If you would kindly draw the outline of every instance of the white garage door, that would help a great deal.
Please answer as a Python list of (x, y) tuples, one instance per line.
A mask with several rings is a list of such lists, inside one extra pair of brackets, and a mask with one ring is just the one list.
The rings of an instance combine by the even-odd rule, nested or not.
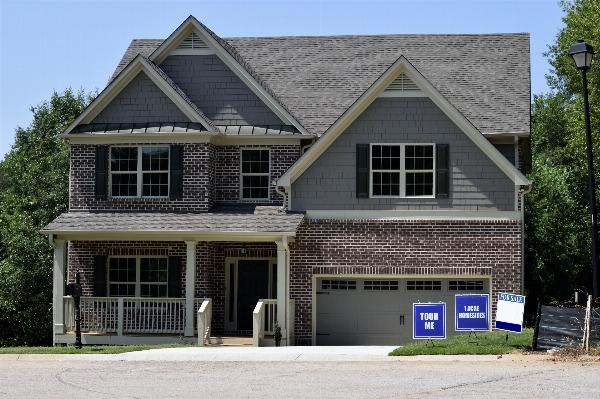
[(346, 278), (318, 278), (317, 282), (316, 295), (316, 345), (401, 345), (412, 341), (412, 303), (446, 302), (447, 319), (446, 323), (447, 335), (454, 335), (454, 299), (456, 294), (479, 293), (489, 293), (489, 279), (390, 279)]

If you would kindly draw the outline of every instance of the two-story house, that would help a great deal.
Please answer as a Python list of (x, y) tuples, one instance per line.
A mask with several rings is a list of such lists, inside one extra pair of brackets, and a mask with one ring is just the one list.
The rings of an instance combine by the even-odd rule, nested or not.
[(63, 289), (79, 269), (83, 288), (82, 311), (83, 343), (151, 343), (195, 336), (198, 323), (216, 337), (272, 333), (275, 320), (282, 326), (283, 345), (402, 344), (412, 339), (412, 303), (446, 301), (448, 308), (448, 333), (453, 331), (454, 295), (464, 293), (489, 293), (492, 310), (498, 292), (523, 293), (523, 196), (533, 184), (523, 175), (528, 168), (530, 124), (529, 34), (451, 35), (392, 35), (308, 37), (221, 38), (191, 16), (165, 40), (133, 40), (106, 88), (61, 136), (71, 150), (69, 210), (43, 229), (54, 249), (54, 344), (73, 342), (73, 304)]

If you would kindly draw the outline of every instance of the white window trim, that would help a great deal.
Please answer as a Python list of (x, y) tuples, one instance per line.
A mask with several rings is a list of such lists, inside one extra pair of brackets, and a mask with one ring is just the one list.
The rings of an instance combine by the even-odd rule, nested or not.
[[(270, 183), (271, 179), (270, 179), (272, 167), (271, 160), (271, 149), (262, 147), (240, 147), (239, 185), (239, 197), (240, 201), (255, 202), (270, 201), (271, 188)], [(242, 153), (246, 150), (267, 150), (269, 153), (268, 157), (269, 159), (269, 173), (242, 173), (242, 160), (243, 158)], [(267, 176), (269, 184), (267, 187), (268, 188), (267, 192), (268, 194), (267, 198), (243, 198), (243, 176)]]
[[(109, 168), (109, 181), (110, 197), (119, 199), (124, 198), (139, 198), (162, 199), (170, 197), (170, 160), (171, 162), (170, 145), (115, 145), (109, 147), (109, 158), (108, 162)], [(136, 169), (137, 177), (137, 196), (114, 196), (112, 192), (112, 178), (113, 174), (134, 174), (130, 171), (125, 172), (119, 171), (112, 171), (111, 164), (112, 166), (112, 148), (138, 148), (137, 171)], [(157, 148), (164, 147), (168, 148), (169, 153), (168, 162), (168, 168), (166, 172), (162, 171), (158, 172), (154, 171), (142, 171), (142, 148)], [(143, 177), (144, 173), (167, 173), (168, 185), (168, 192), (166, 196), (142, 196), (143, 186)]]
[[(156, 259), (167, 259), (167, 276), (168, 274), (168, 256), (109, 256), (108, 259), (108, 288), (108, 296), (111, 297), (110, 292), (110, 284), (134, 284), (129, 282), (114, 282), (110, 280), (110, 259), (120, 259), (125, 258), (132, 259), (136, 259), (136, 271), (135, 294), (134, 298), (141, 298), (141, 286), (142, 282), (140, 281), (141, 275), (141, 258)], [(165, 299), (169, 297), (168, 286), (168, 278), (167, 281), (163, 283), (161, 282), (143, 282), (144, 285), (164, 285), (167, 287), (166, 291), (166, 295)]]
[[(436, 176), (436, 147), (434, 143), (371, 143), (369, 150), (369, 198), (435, 198)], [(405, 146), (429, 146), (433, 147), (433, 168), (430, 170), (419, 170), (416, 172), (432, 172), (433, 176), (433, 186), (432, 195), (416, 196), (406, 196), (406, 175), (407, 171), (405, 168)], [(372, 169), (373, 150), (373, 146), (400, 146), (400, 170), (376, 170)], [(397, 172), (400, 174), (400, 196), (388, 195), (373, 195), (373, 174), (380, 172), (386, 173)], [(415, 170), (408, 170), (408, 172), (412, 172)]]

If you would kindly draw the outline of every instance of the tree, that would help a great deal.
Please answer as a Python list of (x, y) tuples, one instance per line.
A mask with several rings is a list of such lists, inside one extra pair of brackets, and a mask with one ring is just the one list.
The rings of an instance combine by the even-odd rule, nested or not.
[(69, 161), (69, 149), (58, 136), (84, 109), (92, 99), (92, 95), (68, 89), (62, 93), (53, 92), (50, 100), (31, 108), (33, 120), (29, 127), (25, 129), (18, 127), (15, 132), (15, 143), (1, 164), (1, 172), (3, 189), (0, 193), (0, 326), (0, 346), (31, 345), (50, 345), (52, 336), (52, 250), (45, 236), (38, 233), (44, 226), (68, 209)]
[[(532, 106), (532, 135), (533, 173), (529, 176), (534, 182), (534, 190), (526, 196), (526, 282), (532, 297), (542, 298), (546, 302), (553, 301), (565, 301), (572, 299), (575, 288), (590, 293), (592, 288), (590, 219), (589, 212), (585, 131), (582, 91), (582, 78), (569, 53), (571, 46), (581, 37), (600, 50), (600, 0), (564, 0), (559, 3), (565, 12), (563, 20), (565, 26), (559, 31), (556, 41), (545, 54), (553, 68), (546, 78), (553, 92), (540, 96), (535, 96)], [(600, 163), (600, 148), (598, 144), (600, 136), (600, 67), (597, 59), (588, 74), (588, 82), (591, 119), (597, 182)]]

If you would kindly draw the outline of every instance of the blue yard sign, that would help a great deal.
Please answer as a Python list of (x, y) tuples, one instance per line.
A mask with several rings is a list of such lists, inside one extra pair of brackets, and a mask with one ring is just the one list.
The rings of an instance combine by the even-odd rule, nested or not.
[(498, 297), (495, 328), (501, 330), (519, 333), (521, 333), (522, 330), (525, 296), (506, 293), (499, 293)]
[(489, 300), (489, 294), (466, 294), (464, 295), (455, 295), (455, 331), (489, 331), (490, 328)]
[(446, 303), (413, 303), (413, 339), (446, 339)]

